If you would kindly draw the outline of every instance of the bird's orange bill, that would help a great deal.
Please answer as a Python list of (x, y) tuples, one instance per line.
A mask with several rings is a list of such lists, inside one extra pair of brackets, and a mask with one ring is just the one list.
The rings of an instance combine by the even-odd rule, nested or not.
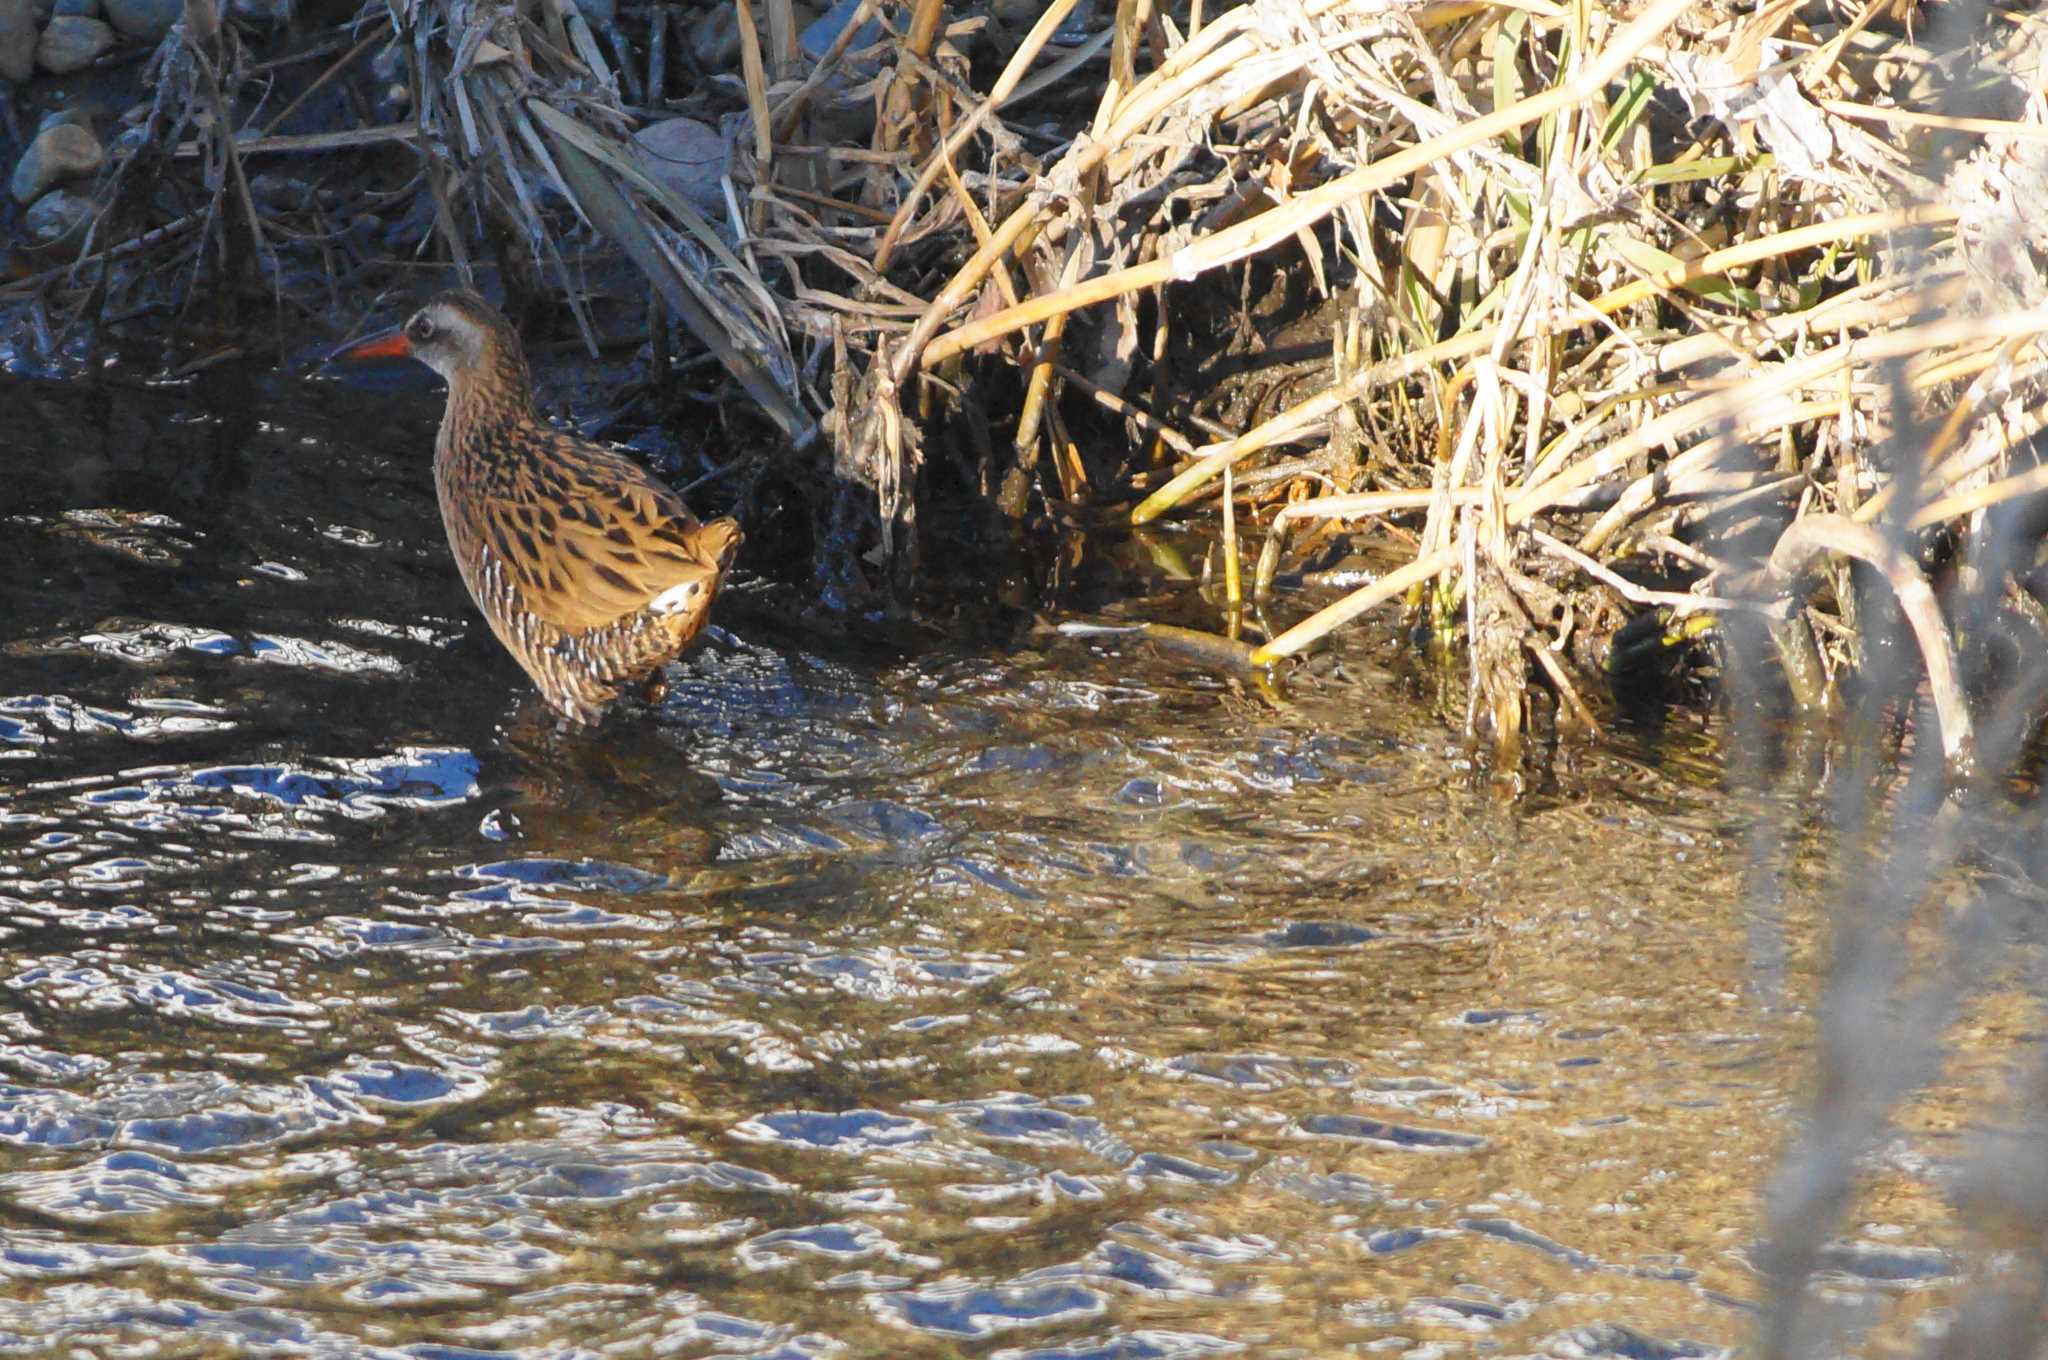
[(331, 357), (333, 361), (348, 362), (387, 358), (401, 358), (411, 356), (411, 347), (402, 329), (394, 328), (371, 336), (335, 352)]

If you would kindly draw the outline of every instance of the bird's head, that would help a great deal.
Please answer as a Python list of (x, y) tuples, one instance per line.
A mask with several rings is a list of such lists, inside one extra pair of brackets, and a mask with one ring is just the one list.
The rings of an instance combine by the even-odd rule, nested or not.
[(482, 378), (517, 379), (523, 387), (525, 364), (518, 336), (506, 318), (480, 296), (464, 289), (439, 293), (416, 311), (401, 327), (366, 338), (335, 354), (336, 360), (353, 361), (392, 357), (411, 357), (431, 367), (453, 386)]

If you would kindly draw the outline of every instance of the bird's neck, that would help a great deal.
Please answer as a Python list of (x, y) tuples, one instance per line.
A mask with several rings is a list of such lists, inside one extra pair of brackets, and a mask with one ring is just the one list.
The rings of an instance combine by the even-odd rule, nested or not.
[(475, 370), (459, 372), (450, 381), (442, 428), (444, 439), (473, 450), (487, 450), (500, 446), (500, 436), (541, 423), (531, 401), (529, 376), (523, 364), (504, 356), (495, 356), (493, 361)]

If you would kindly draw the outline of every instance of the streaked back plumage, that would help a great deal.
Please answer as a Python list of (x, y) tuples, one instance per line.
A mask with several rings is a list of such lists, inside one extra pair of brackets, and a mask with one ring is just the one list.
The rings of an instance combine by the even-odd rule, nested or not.
[(623, 688), (647, 678), (699, 634), (743, 536), (733, 519), (700, 523), (675, 492), (624, 456), (545, 424), (532, 408), (528, 371), (517, 335), (502, 315), (474, 293), (455, 291), (433, 297), (406, 325), (411, 352), (449, 379), (449, 397), (434, 456), (435, 482), (447, 535), (464, 582), (491, 627), (557, 712), (573, 722), (594, 723)]

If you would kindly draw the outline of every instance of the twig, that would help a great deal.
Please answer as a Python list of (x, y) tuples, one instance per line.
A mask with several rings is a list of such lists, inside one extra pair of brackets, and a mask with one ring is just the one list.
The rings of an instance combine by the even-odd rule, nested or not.
[(1957, 677), (1954, 651), (1931, 587), (1917, 566), (1898, 545), (1873, 528), (1837, 514), (1811, 514), (1795, 520), (1780, 537), (1771, 554), (1765, 574), (1765, 589), (1789, 598), (1814, 560), (1828, 554), (1854, 557), (1877, 569), (1887, 579), (1920, 647), (1939, 724), (1944, 753), (1951, 775), (1960, 779), (1969, 775), (1976, 761), (1971, 720)]
[(1927, 113), (1909, 109), (1878, 107), (1840, 99), (1823, 98), (1817, 101), (1823, 109), (1848, 118), (1910, 126), (1929, 127), (2007, 137), (2028, 141), (2048, 141), (2048, 125), (1987, 118)]
[(1785, 602), (1763, 602), (1717, 596), (1649, 589), (1630, 581), (1569, 545), (1539, 530), (1529, 529), (1530, 538), (1544, 551), (1570, 564), (1606, 585), (1631, 602), (1651, 607), (1660, 606), (1674, 608), (1680, 617), (1695, 611), (1747, 610), (1780, 616), (1789, 610)]

